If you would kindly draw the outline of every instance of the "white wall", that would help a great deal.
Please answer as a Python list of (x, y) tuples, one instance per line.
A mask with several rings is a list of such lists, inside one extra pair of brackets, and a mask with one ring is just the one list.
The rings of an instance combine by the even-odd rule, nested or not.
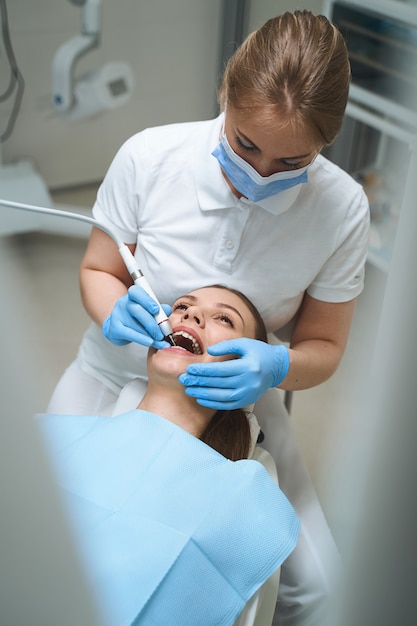
[[(215, 93), (218, 77), (218, 55), (221, 13), (221, 0), (102, 0), (103, 25), (101, 46), (81, 59), (77, 67), (77, 74), (94, 69), (109, 61), (124, 60), (132, 64), (137, 82), (135, 93), (127, 105), (96, 118), (69, 124), (56, 114), (51, 103), (51, 65), (54, 54), (60, 45), (80, 32), (81, 9), (66, 0), (9, 0), (7, 4), (12, 43), (17, 61), (26, 83), (23, 102), (13, 134), (2, 146), (4, 164), (29, 157), (50, 188), (56, 188), (101, 180), (115, 152), (126, 138), (144, 127), (177, 121), (209, 118), (215, 111)], [(11, 107), (0, 102), (0, 125), (3, 130)], [(5, 85), (5, 57), (0, 47), (0, 78)]]

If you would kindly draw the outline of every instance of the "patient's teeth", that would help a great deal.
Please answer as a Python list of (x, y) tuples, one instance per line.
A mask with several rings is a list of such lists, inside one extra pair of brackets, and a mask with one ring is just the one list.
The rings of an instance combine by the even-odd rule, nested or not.
[[(181, 330), (182, 331), (178, 331), (174, 332), (174, 337), (183, 337), (189, 341), (190, 343), (190, 350), (187, 351), (189, 351), (195, 354), (202, 354), (202, 350), (200, 345), (196, 339), (190, 334), (186, 332)], [(188, 349), (184, 346), (178, 345), (178, 347), (181, 347), (186, 350)]]

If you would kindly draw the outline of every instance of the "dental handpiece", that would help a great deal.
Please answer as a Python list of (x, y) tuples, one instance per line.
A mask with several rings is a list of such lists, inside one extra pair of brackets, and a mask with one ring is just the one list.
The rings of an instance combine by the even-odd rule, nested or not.
[(140, 286), (155, 300), (159, 307), (159, 311), (154, 317), (161, 329), (165, 337), (172, 346), (176, 345), (173, 337), (173, 333), (171, 325), (157, 298), (142, 272), (137, 266), (134, 256), (129, 249), (109, 228), (98, 222), (94, 218), (82, 215), (78, 213), (16, 202), (0, 198), (0, 205), (7, 206), (18, 209), (56, 216), (83, 222), (96, 227), (103, 231), (111, 237), (117, 246), (120, 254), (130, 275), (134, 283)]
[(159, 307), (159, 312), (153, 316), (160, 327), (165, 337), (172, 346), (176, 345), (173, 337), (173, 333), (171, 325), (163, 309), (156, 296), (142, 272), (137, 266), (135, 259), (128, 247), (123, 243), (119, 248), (119, 252), (132, 279), (135, 284), (143, 288), (149, 296), (150, 296), (155, 300)]

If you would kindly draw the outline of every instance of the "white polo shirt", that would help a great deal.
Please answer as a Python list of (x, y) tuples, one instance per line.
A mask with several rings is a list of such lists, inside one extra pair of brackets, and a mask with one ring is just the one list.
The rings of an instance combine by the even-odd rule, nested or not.
[[(201, 286), (219, 283), (241, 290), (255, 303), (264, 318), (268, 331), (277, 331), (294, 316), (306, 291), (314, 298), (329, 302), (344, 302), (354, 298), (362, 291), (368, 242), (369, 218), (368, 202), (361, 186), (336, 165), (319, 155), (308, 170), (308, 182), (293, 189), (290, 203), (282, 194), (277, 194), (266, 209), (243, 198), (239, 200), (232, 193), (212, 152), (219, 142), (223, 119), (222, 114), (215, 120), (176, 124), (144, 130), (127, 140), (116, 155), (99, 190), (93, 213), (96, 219), (114, 231), (126, 243), (137, 243), (135, 258), (160, 301), (171, 303), (179, 296)], [(146, 377), (146, 349), (134, 344), (120, 348), (107, 341), (94, 323), (85, 335), (79, 353), (80, 365), (115, 390), (135, 376)]]

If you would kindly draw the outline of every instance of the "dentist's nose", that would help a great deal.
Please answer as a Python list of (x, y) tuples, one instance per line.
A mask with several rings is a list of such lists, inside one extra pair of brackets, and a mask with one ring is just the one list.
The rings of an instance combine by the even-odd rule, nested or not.
[(260, 159), (254, 164), (254, 168), (258, 173), (261, 177), (267, 177), (273, 174), (277, 173), (278, 169), (277, 168), (277, 164), (267, 159)]

